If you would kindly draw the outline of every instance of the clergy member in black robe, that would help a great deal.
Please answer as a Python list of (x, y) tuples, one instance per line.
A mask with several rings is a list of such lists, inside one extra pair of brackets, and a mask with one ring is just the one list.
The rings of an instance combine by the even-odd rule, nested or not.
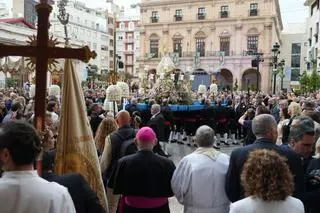
[(148, 127), (140, 129), (136, 137), (136, 143), (139, 149), (139, 151), (135, 154), (121, 158), (112, 174), (108, 183), (108, 187), (113, 189), (113, 193), (122, 195), (118, 211), (124, 213), (170, 213), (169, 209), (168, 198), (174, 195), (171, 188), (171, 179), (175, 169), (175, 165), (171, 160), (153, 153), (153, 147), (157, 142), (156, 135), (152, 129)]

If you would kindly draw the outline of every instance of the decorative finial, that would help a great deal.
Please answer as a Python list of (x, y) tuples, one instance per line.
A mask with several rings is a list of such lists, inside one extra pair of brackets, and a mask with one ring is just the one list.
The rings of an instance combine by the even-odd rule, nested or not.
[(60, 22), (64, 27), (65, 37), (65, 45), (68, 46), (69, 44), (70, 38), (68, 36), (67, 26), (69, 22), (69, 13), (67, 13), (65, 7), (67, 6), (68, 0), (60, 0), (58, 3), (59, 13), (58, 18)]

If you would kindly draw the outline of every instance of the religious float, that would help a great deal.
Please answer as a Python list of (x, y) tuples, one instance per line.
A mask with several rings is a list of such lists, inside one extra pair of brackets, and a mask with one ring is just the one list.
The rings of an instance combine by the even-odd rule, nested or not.
[(204, 84), (200, 84), (196, 92), (192, 92), (192, 84), (195, 78), (193, 74), (189, 72), (183, 73), (177, 70), (169, 55), (165, 55), (162, 59), (157, 67), (155, 74), (150, 74), (147, 77), (142, 75), (140, 79), (140, 88), (139, 92), (141, 97), (146, 97), (146, 103), (139, 103), (138, 108), (142, 116), (148, 115), (151, 106), (147, 101), (154, 100), (158, 103), (167, 102), (170, 110), (173, 114), (173, 120), (177, 130), (180, 131), (185, 131), (187, 135), (193, 135), (198, 126), (206, 123), (206, 114), (208, 114), (208, 110), (205, 110), (203, 102), (204, 98), (208, 93), (213, 96), (217, 95), (218, 91), (218, 88), (214, 80), (209, 88)]

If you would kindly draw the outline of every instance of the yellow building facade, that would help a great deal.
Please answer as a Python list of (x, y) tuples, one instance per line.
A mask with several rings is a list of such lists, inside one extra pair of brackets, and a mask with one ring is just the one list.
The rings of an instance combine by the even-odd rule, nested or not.
[(178, 69), (184, 72), (193, 72), (197, 73), (201, 72), (206, 74), (215, 76), (219, 84), (232, 88), (237, 80), (239, 88), (244, 90), (256, 84), (257, 80), (257, 69), (252, 67), (252, 53), (264, 53), (264, 61), (260, 65), (259, 82), (258, 86), (263, 91), (271, 91), (272, 64), (272, 54), (271, 50), (274, 43), (278, 42), (281, 46), (280, 33), (283, 27), (278, 0), (173, 0), (141, 0), (141, 7), (140, 58), (140, 72), (146, 72), (154, 71), (162, 57), (166, 54), (170, 54), (174, 60)]

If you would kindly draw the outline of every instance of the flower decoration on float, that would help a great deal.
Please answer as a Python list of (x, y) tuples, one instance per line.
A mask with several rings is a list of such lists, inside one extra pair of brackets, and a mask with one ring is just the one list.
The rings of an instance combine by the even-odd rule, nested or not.
[(123, 82), (117, 82), (116, 87), (117, 85), (120, 89), (121, 91), (121, 95), (123, 98), (127, 98), (130, 97), (130, 93), (129, 86), (127, 83)]
[(122, 92), (120, 88), (116, 85), (111, 85), (107, 88), (106, 92), (106, 96), (107, 100), (112, 101), (120, 101), (121, 99), (122, 94), (121, 94)]
[(51, 85), (49, 88), (49, 96), (53, 96), (57, 98), (60, 98), (61, 90), (59, 86), (57, 85)]
[(200, 86), (199, 84), (198, 90), (198, 94), (205, 94), (207, 92), (207, 88), (206, 85), (201, 84)]

